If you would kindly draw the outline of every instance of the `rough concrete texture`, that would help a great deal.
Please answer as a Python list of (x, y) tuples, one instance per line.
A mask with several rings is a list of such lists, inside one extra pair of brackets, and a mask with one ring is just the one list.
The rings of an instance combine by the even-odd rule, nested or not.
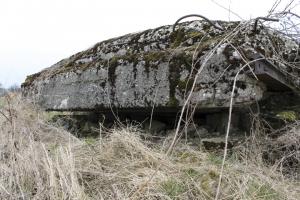
[[(298, 44), (274, 33), (263, 29), (255, 35), (250, 24), (244, 25), (238, 22), (217, 22), (227, 30), (223, 32), (214, 28), (204, 21), (184, 22), (177, 27), (175, 32), (171, 31), (173, 27), (169, 25), (115, 38), (101, 42), (86, 50), (78, 53), (36, 74), (28, 76), (22, 87), (24, 95), (48, 110), (104, 110), (112, 107), (123, 108), (150, 108), (154, 105), (163, 108), (177, 108), (183, 104), (186, 96), (191, 90), (192, 83), (195, 81), (195, 87), (192, 93), (191, 103), (201, 108), (228, 107), (234, 78), (240, 67), (246, 63), (244, 59), (251, 60), (252, 55), (258, 53), (269, 58), (284, 58), (287, 62), (292, 60), (299, 59)], [(266, 88), (263, 81), (258, 81), (244, 71), (239, 76), (234, 98), (235, 105), (244, 105), (262, 99)], [(292, 71), (288, 66), (274, 62), (276, 66), (286, 73)], [(198, 79), (194, 80), (194, 76), (203, 63), (204, 68)], [(210, 59), (205, 63), (205, 59), (215, 46), (218, 46)], [(218, 45), (230, 32), (235, 33), (225, 41)], [(295, 85), (299, 83), (293, 78)], [(237, 26), (241, 26), (237, 32)]]

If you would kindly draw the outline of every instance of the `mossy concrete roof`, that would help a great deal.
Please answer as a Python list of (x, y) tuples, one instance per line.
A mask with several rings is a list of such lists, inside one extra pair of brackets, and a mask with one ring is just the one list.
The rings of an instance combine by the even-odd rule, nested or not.
[[(89, 86), (90, 93), (96, 93), (100, 95), (108, 95), (111, 100), (116, 100), (115, 106), (128, 107), (137, 107), (150, 106), (156, 86), (149, 86), (153, 84), (158, 84), (160, 74), (165, 73), (165, 77), (161, 78), (160, 82), (168, 81), (164, 85), (167, 89), (165, 94), (166, 98), (161, 97), (161, 106), (176, 106), (181, 104), (185, 94), (192, 86), (194, 80), (196, 84), (194, 90), (197, 94), (198, 101), (208, 101), (203, 95), (213, 96), (216, 101), (219, 95), (221, 100), (228, 97), (221, 95), (229, 93), (234, 76), (241, 67), (258, 56), (269, 62), (265, 66), (274, 68), (276, 73), (288, 80), (291, 87), (298, 88), (299, 84), (299, 70), (294, 66), (299, 67), (299, 44), (294, 41), (279, 34), (272, 30), (260, 27), (258, 32), (253, 32), (253, 24), (245, 22), (217, 22), (223, 27), (224, 31), (216, 29), (205, 21), (182, 22), (173, 32), (173, 25), (168, 25), (103, 41), (84, 51), (78, 53), (38, 73), (27, 77), (26, 81), (22, 85), (25, 96), (33, 93), (39, 100), (44, 94), (43, 102), (47, 102), (46, 92), (56, 95), (60, 100), (52, 104), (47, 105), (49, 109), (63, 107), (75, 109), (80, 107), (80, 102), (76, 102), (76, 106), (67, 106), (61, 101), (68, 99), (75, 91), (74, 87), (68, 89), (73, 92), (67, 94), (51, 88), (60, 87), (56, 84), (61, 83), (61, 87), (72, 84), (84, 88), (83, 83), (93, 81), (104, 90), (112, 90), (107, 93), (98, 93)], [(241, 77), (238, 87), (241, 97), (240, 102), (256, 99), (252, 95), (260, 97), (265, 89), (260, 83), (256, 84), (254, 78), (248, 74), (247, 78)], [(132, 94), (136, 96), (132, 101), (142, 98), (142, 103), (123, 103), (131, 99), (123, 100), (121, 90), (128, 90), (135, 88)], [(102, 100), (86, 107), (102, 107), (107, 103), (102, 97), (94, 96)], [(197, 81), (193, 77), (204, 63), (205, 68)], [(142, 84), (143, 79), (147, 80), (150, 85), (143, 88), (136, 84)], [(153, 91), (145, 98), (138, 95), (147, 96), (145, 90)], [(251, 82), (249, 91), (244, 86)], [(214, 87), (214, 92), (206, 92), (210, 89)], [(89, 74), (91, 78), (82, 78)], [(222, 101), (219, 105), (228, 105)], [(212, 102), (214, 107), (218, 102)], [(252, 70), (257, 68), (251, 65)], [(92, 75), (100, 75), (93, 78)], [(248, 94), (250, 99), (245, 98)], [(245, 69), (243, 74), (247, 74)], [(211, 58), (207, 59), (210, 54)]]

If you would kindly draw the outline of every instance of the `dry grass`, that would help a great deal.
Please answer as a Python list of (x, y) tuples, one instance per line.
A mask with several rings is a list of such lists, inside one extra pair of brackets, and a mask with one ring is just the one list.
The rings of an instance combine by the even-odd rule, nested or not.
[[(6, 117), (0, 115), (0, 199), (214, 199), (219, 176), (219, 172), (222, 161), (222, 155), (205, 152), (198, 147), (180, 143), (176, 145), (172, 154), (167, 157), (165, 153), (171, 143), (172, 135), (159, 142), (153, 142), (141, 139), (139, 130), (133, 127), (113, 130), (98, 138), (87, 138), (80, 140), (63, 130), (50, 125), (45, 120), (45, 113), (37, 110), (33, 105), (23, 102), (18, 95), (4, 100), (0, 110)], [(239, 149), (230, 155), (225, 164), (220, 199), (297, 199), (300, 195), (300, 184), (295, 180), (284, 178), (275, 164), (267, 167), (262, 163), (259, 148), (255, 147), (256, 153), (252, 151), (253, 156), (245, 156), (246, 152)]]

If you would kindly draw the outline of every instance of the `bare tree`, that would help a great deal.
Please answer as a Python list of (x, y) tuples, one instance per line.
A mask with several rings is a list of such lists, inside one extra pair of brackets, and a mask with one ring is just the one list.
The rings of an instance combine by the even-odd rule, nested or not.
[(8, 89), (9, 92), (20, 92), (21, 89), (19, 85), (15, 84), (11, 85)]
[(5, 95), (7, 91), (6, 90), (2, 84), (0, 82), (0, 97)]

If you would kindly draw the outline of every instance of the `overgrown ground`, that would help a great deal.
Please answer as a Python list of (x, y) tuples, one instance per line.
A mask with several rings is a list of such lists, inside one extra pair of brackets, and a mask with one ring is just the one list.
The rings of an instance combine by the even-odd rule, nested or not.
[[(134, 127), (126, 127), (103, 131), (99, 130), (99, 138), (92, 138), (78, 139), (69, 133), (48, 123), (48, 114), (38, 110), (31, 104), (22, 101), (18, 95), (11, 94), (10, 97), (0, 99), (0, 195), (0, 199), (149, 199), (214, 199), (222, 160), (222, 152), (207, 152), (197, 145), (192, 145), (182, 142), (176, 145), (173, 153), (168, 157), (165, 153), (171, 143), (172, 135), (159, 141), (141, 139), (142, 133)], [(292, 176), (285, 176), (280, 169), (280, 162), (276, 162), (271, 165), (265, 165), (262, 158), (264, 146), (261, 142), (256, 142), (259, 136), (255, 136), (259, 128), (255, 129), (249, 141), (233, 149), (226, 161), (223, 181), (221, 187), (220, 199), (300, 199), (300, 182)]]

